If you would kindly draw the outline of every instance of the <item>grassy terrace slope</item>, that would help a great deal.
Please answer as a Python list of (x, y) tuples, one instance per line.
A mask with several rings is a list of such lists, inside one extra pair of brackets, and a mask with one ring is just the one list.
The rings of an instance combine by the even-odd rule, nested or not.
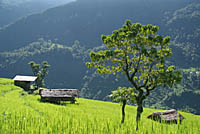
[[(78, 99), (77, 104), (66, 104), (66, 106), (44, 103), (39, 102), (40, 97), (36, 95), (22, 95), (22, 89), (19, 88), (13, 85), (13, 81), (8, 79), (4, 79), (0, 78), (0, 134), (12, 134), (10, 133), (18, 134), (40, 134), (38, 133), (47, 134), (102, 134), (135, 134), (135, 124), (136, 108), (132, 106), (126, 106), (126, 120), (124, 125), (120, 125), (120, 120), (121, 116), (120, 105), (116, 103), (98, 101), (83, 99), (82, 98)], [(192, 114), (186, 113), (182, 113), (186, 118), (180, 126), (180, 124), (176, 125), (163, 124), (146, 119), (146, 116), (154, 111), (156, 111), (152, 109), (144, 109), (144, 112), (142, 116), (142, 121), (140, 129), (138, 133), (143, 134), (187, 134), (200, 134), (200, 117)]]

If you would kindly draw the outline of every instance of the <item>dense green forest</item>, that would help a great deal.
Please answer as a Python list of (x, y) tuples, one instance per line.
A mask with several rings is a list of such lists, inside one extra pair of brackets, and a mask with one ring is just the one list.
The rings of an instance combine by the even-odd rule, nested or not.
[(101, 39), (101, 34), (110, 34), (112, 31), (121, 27), (125, 20), (129, 18), (133, 22), (139, 22), (143, 24), (152, 24), (160, 26), (159, 30), (161, 35), (171, 35), (171, 46), (173, 53), (172, 58), (168, 59), (168, 64), (174, 64), (182, 71), (183, 75), (182, 83), (173, 88), (161, 87), (153, 92), (149, 98), (145, 103), (145, 107), (168, 108), (176, 108), (195, 113), (200, 115), (200, 105), (198, 104), (200, 96), (200, 64), (199, 60), (200, 56), (200, 2), (197, 0), (167, 0), (156, 0), (152, 1), (148, 0), (106, 0), (78, 0), (78, 1), (47, 10), (41, 13), (28, 16), (19, 20), (12, 24), (0, 29), (0, 77), (6, 77), (13, 78), (16, 74), (31, 75), (31, 70), (27, 62), (32, 60), (40, 63), (45, 60), (51, 65), (49, 72), (46, 78), (46, 85), (50, 88), (77, 88), (81, 90), (81, 97), (103, 100), (110, 100), (107, 96), (119, 86), (128, 86), (126, 78), (122, 76), (118, 78), (111, 75), (99, 75), (95, 71), (86, 69), (85, 62), (89, 60), (89, 50), (97, 51), (105, 48)]

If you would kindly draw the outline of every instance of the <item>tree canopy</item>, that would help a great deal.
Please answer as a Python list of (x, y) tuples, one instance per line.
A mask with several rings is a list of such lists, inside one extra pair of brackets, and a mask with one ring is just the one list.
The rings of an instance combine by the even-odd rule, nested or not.
[(33, 61), (30, 61), (29, 64), (31, 68), (34, 75), (35, 76), (37, 76), (36, 83), (35, 82), (37, 90), (39, 87), (44, 87), (45, 85), (44, 81), (44, 77), (48, 74), (48, 70), (47, 70), (50, 66), (47, 61), (43, 61), (42, 64), (43, 65), (37, 64)]

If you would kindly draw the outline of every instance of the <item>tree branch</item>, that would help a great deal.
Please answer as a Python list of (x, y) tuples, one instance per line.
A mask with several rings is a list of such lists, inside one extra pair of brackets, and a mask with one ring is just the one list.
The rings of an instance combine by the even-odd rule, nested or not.
[[(149, 80), (149, 77), (148, 76), (150, 75), (148, 74), (146, 81), (143, 85), (138, 88), (142, 88), (146, 87), (147, 84)], [(148, 72), (149, 73), (152, 71), (153, 65), (152, 63), (151, 65)]]
[(136, 83), (132, 80), (131, 79), (129, 75), (129, 74), (128, 70), (123, 70), (125, 71), (128, 78), (128, 79), (131, 83), (136, 89), (137, 91), (139, 89)]
[(137, 85), (131, 78), (129, 74), (129, 70), (128, 72), (129, 68), (128, 62), (126, 57), (127, 55), (126, 51), (124, 51), (125, 55), (125, 63), (126, 65), (125, 66), (127, 67), (123, 68), (124, 73), (125, 72), (128, 79), (131, 83), (136, 89), (137, 90), (138, 90), (138, 86)]
[(138, 70), (140, 64), (141, 58), (141, 54), (140, 52), (140, 56), (136, 67), (134, 71), (131, 76), (131, 80), (133, 81), (133, 79)]
[(151, 88), (147, 87), (146, 90), (146, 92), (145, 97), (146, 97), (150, 95), (150, 91), (154, 90), (157, 86), (158, 85), (155, 85)]

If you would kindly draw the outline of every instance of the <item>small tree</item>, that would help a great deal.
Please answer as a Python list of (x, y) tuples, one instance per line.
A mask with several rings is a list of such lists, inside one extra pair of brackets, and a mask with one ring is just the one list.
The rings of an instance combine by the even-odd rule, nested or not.
[(50, 66), (47, 61), (43, 61), (42, 63), (42, 67), (40, 64), (37, 64), (33, 61), (32, 61), (28, 63), (30, 66), (35, 77), (36, 75), (37, 77), (37, 79), (35, 85), (36, 83), (36, 89), (39, 89), (39, 87), (44, 87), (45, 85), (44, 81), (44, 77), (48, 74), (48, 70), (47, 70)]
[[(113, 31), (112, 35), (102, 35), (102, 40), (108, 49), (95, 52), (91, 51), (90, 54), (91, 62), (87, 62), (86, 64), (88, 68), (95, 67), (98, 73), (116, 74), (119, 73), (125, 74), (129, 82), (131, 83), (133, 87), (132, 89), (135, 94), (136, 95), (128, 97), (134, 97), (137, 105), (137, 111), (136, 120), (137, 124), (136, 128), (138, 131), (138, 124), (140, 120), (143, 109), (143, 101), (149, 96), (151, 91), (154, 90), (157, 86), (167, 85), (171, 87), (175, 84), (179, 83), (182, 79), (182, 75), (180, 71), (176, 71), (174, 65), (166, 65), (166, 59), (172, 55), (171, 49), (168, 47), (170, 42), (170, 36), (163, 37), (157, 34), (159, 28), (157, 26), (149, 24), (147, 25), (142, 25), (139, 23), (132, 23), (128, 19), (123, 26), (123, 27), (118, 30)], [(126, 99), (125, 97), (124, 103)]]
[(122, 118), (121, 123), (124, 123), (125, 117), (125, 107), (127, 103), (127, 101), (131, 102), (133, 105), (135, 102), (135, 96), (134, 89), (129, 87), (130, 88), (122, 87), (118, 87), (118, 89), (114, 91), (112, 91), (112, 93), (110, 97), (115, 101), (117, 101), (121, 103), (122, 103)]

